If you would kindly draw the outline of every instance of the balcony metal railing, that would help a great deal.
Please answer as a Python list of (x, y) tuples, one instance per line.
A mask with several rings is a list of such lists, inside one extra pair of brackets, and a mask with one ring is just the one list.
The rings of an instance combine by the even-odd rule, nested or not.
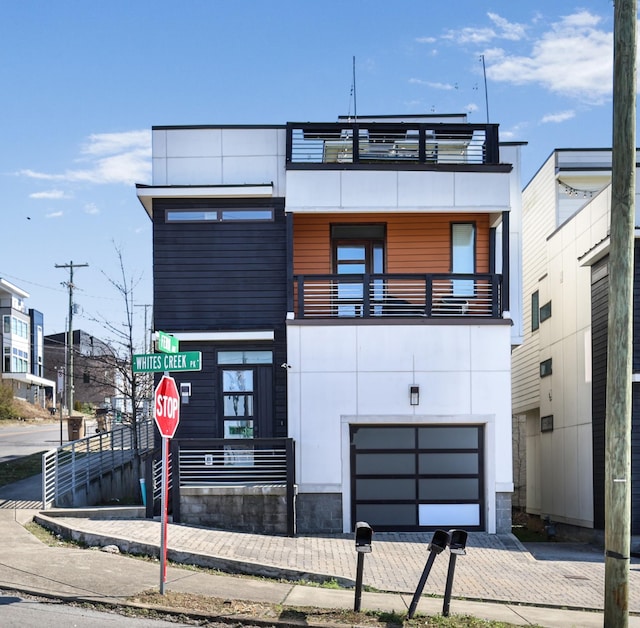
[(448, 165), (499, 165), (498, 124), (467, 124), (389, 123), (359, 122), (355, 123), (288, 123), (287, 128), (287, 168), (311, 167), (315, 164), (321, 164), (325, 167), (345, 167), (356, 165), (374, 168), (383, 167), (401, 168), (402, 164), (435, 168)]
[(296, 318), (359, 318), (412, 317), (457, 317), (496, 318), (501, 316), (503, 309), (501, 301), (501, 274), (330, 274), (324, 275), (300, 275), (295, 277), (294, 291), (296, 295)]

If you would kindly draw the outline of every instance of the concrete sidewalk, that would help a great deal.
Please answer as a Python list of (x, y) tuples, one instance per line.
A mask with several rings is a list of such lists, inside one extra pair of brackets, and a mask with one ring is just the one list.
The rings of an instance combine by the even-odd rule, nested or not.
[[(159, 590), (160, 564), (94, 550), (45, 546), (25, 530), (22, 524), (33, 517), (62, 534), (93, 546), (116, 545), (126, 552), (157, 555), (160, 538), (160, 522), (143, 519), (102, 519), (106, 511), (74, 512), (80, 517), (54, 516), (30, 510), (0, 509), (0, 536), (12, 542), (0, 545), (0, 588), (44, 594), (62, 598), (78, 598), (118, 603), (144, 591)], [(600, 553), (585, 551), (585, 546), (561, 547), (562, 560), (537, 560), (511, 535), (470, 534), (466, 555), (458, 558), (450, 612), (523, 625), (601, 627), (602, 623), (604, 564)], [(354, 582), (357, 557), (351, 535), (286, 538), (236, 533), (172, 524), (168, 528), (169, 559), (259, 575), (317, 580), (328, 577), (349, 584)], [(361, 609), (406, 612), (426, 562), (430, 534), (375, 533), (373, 551), (364, 561), (364, 583), (384, 593), (363, 593)], [(319, 588), (270, 580), (254, 580), (231, 575), (214, 575), (168, 567), (166, 590), (293, 606), (354, 609), (354, 591)], [(447, 551), (436, 558), (417, 611), (427, 614), (440, 614), (449, 558)], [(640, 612), (640, 567), (635, 561), (631, 568), (631, 611)], [(640, 627), (640, 617), (632, 616), (628, 625)], [(127, 509), (121, 516), (137, 511)]]

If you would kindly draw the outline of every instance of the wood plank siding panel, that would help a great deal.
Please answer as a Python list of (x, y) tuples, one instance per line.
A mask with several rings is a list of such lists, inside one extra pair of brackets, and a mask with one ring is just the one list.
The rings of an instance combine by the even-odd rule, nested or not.
[(156, 201), (154, 205), (154, 321), (156, 328), (176, 331), (268, 328), (284, 324), (286, 309), (286, 234), (283, 202), (279, 201), (274, 222), (164, 222), (164, 208), (185, 207), (183, 203)]
[(319, 216), (299, 214), (294, 217), (294, 274), (325, 274), (333, 272), (331, 265), (331, 224), (386, 224), (386, 246), (385, 273), (451, 273), (451, 223), (472, 222), (476, 224), (476, 273), (489, 273), (489, 216), (482, 214), (402, 214), (384, 215), (372, 213), (353, 215), (323, 215)]
[(547, 238), (556, 229), (556, 203), (555, 158), (550, 158), (542, 167), (535, 177), (523, 191), (522, 245), (523, 271), (523, 301), (522, 305), (524, 338), (523, 344), (514, 348), (512, 359), (512, 407), (515, 414), (538, 409), (540, 405), (540, 391), (539, 362), (549, 356), (540, 357), (540, 337), (539, 330), (531, 331), (531, 295), (538, 289), (541, 305), (550, 300), (551, 295), (547, 293), (547, 283), (544, 279), (547, 273)]

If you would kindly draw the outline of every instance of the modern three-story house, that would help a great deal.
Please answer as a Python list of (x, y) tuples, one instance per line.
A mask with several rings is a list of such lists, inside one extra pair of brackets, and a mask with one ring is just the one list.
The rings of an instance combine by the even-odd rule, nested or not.
[(295, 443), (296, 516), (298, 531), (347, 532), (362, 519), (378, 530), (415, 530), (451, 527), (497, 532), (510, 531), (512, 478), (510, 363), (512, 347), (521, 341), (520, 194), (519, 145), (499, 143), (497, 124), (469, 124), (464, 115), (339, 118), (337, 122), (255, 126), (153, 127), (153, 183), (137, 186), (137, 194), (153, 222), (154, 327), (177, 336), (181, 349), (202, 351), (202, 371), (175, 375), (189, 393), (176, 438), (291, 438)]

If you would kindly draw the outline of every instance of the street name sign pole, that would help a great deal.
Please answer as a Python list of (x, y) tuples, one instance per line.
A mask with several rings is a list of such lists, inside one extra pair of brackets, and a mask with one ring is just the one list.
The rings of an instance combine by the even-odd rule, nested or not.
[(180, 400), (178, 390), (174, 379), (165, 373), (156, 388), (154, 398), (154, 419), (162, 437), (162, 467), (161, 490), (161, 553), (160, 594), (164, 596), (166, 581), (168, 510), (169, 440), (174, 436), (179, 422), (180, 414)]

